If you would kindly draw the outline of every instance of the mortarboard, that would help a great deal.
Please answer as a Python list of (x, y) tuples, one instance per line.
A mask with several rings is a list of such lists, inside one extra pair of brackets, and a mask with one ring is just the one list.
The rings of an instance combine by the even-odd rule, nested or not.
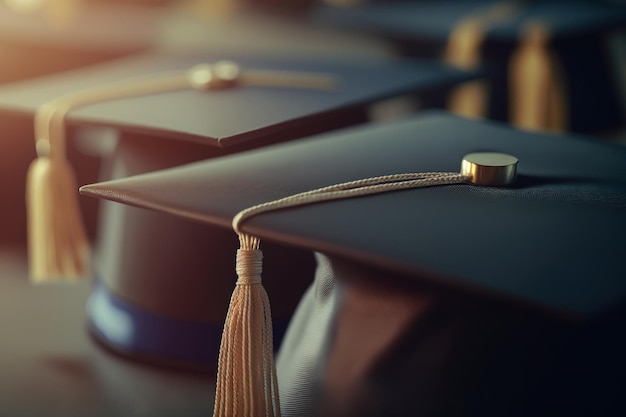
[[(462, 114), (510, 121), (520, 127), (535, 129), (564, 130), (579, 132), (596, 132), (621, 126), (624, 122), (622, 103), (617, 91), (622, 71), (616, 63), (620, 48), (609, 44), (610, 37), (626, 25), (626, 7), (608, 2), (574, 1), (453, 1), (421, 1), (368, 2), (347, 8), (327, 6), (319, 7), (315, 18), (328, 23), (376, 33), (395, 40), (411, 56), (441, 56), (449, 63), (467, 68), (483, 64), (489, 68), (490, 89), (486, 90), (484, 86), (465, 87), (450, 100), (450, 108)], [(487, 104), (482, 101), (486, 94)]]
[[(581, 137), (523, 132), (491, 122), (477, 122), (437, 113), (387, 124), (353, 128), (223, 158), (81, 188), (82, 193), (229, 228), (234, 217), (247, 208), (338, 183), (401, 173), (458, 172), (465, 155), (477, 152), (503, 152), (519, 159), (515, 184), (502, 188), (464, 184), (441, 185), (282, 208), (253, 216), (240, 225), (243, 234), (322, 253), (320, 274), (293, 322), (281, 352), (280, 391), (285, 415), (308, 415), (320, 405), (318, 391), (333, 387), (335, 394), (355, 395), (351, 383), (361, 388), (345, 410), (332, 402), (324, 405), (340, 415), (403, 415), (408, 404), (427, 415), (525, 415), (566, 410), (574, 414), (601, 403), (604, 411), (618, 405), (612, 378), (624, 367), (618, 353), (623, 345), (615, 331), (623, 325), (622, 303), (626, 289), (623, 264), (626, 188), (626, 149)], [(364, 366), (358, 358), (378, 341), (382, 341)], [(343, 294), (333, 296), (333, 285), (344, 288)], [(393, 327), (405, 318), (401, 331), (394, 333)]]
[[(295, 138), (365, 120), (364, 109), (371, 103), (404, 94), (438, 91), (477, 75), (442, 66), (436, 62), (349, 60), (325, 60), (305, 61), (250, 58), (236, 60), (243, 74), (278, 74), (282, 78), (305, 73), (324, 80), (332, 79), (333, 89), (278, 86), (241, 85), (219, 91), (202, 92), (183, 88), (165, 93), (111, 100), (71, 110), (66, 119), (69, 127), (115, 126), (121, 133), (121, 138), (111, 158), (107, 158), (105, 179), (116, 178), (237, 152)], [(231, 270), (232, 260), (221, 255), (236, 243), (231, 234), (208, 230), (167, 216), (107, 205), (103, 210), (98, 259), (99, 285), (90, 310), (92, 314), (109, 313), (114, 308), (130, 311), (144, 323), (164, 322), (162, 316), (179, 319), (168, 322), (173, 333), (153, 331), (157, 326), (148, 323), (145, 335), (125, 339), (114, 331), (99, 334), (106, 342), (125, 352), (144, 349), (145, 357), (170, 356), (181, 362), (211, 363), (211, 337), (206, 337), (207, 349), (194, 348), (194, 354), (183, 354), (179, 351), (156, 354), (154, 346), (167, 345), (171, 334), (185, 334), (190, 341), (199, 333), (207, 336), (206, 323), (219, 322), (227, 306), (226, 300), (207, 305), (202, 294), (229, 291), (225, 284), (202, 279), (203, 271), (217, 272), (224, 268)], [(144, 57), (4, 88), (0, 106), (12, 109), (15, 114), (29, 114), (49, 100), (91, 86), (102, 85), (141, 74), (181, 74), (209, 57)], [(230, 237), (232, 242), (219, 245), (203, 257), (205, 250)], [(188, 284), (182, 287), (171, 276), (184, 276)], [(111, 327), (99, 320), (95, 325), (106, 331)], [(294, 280), (295, 287), (303, 284)]]
[[(181, 89), (147, 97), (141, 96), (116, 100), (110, 98), (105, 102), (82, 106), (72, 111), (66, 118), (70, 125), (108, 126), (113, 125), (122, 131), (213, 144), (217, 147), (224, 147), (255, 138), (272, 135), (275, 130), (301, 129), (303, 125), (316, 125), (321, 119), (329, 118), (329, 113), (343, 109), (362, 108), (374, 102), (414, 92), (424, 92), (447, 88), (457, 83), (477, 77), (477, 72), (460, 71), (431, 61), (375, 59), (342, 59), (338, 57), (312, 60), (300, 59), (290, 60), (277, 57), (197, 56), (171, 56), (155, 55), (128, 59), (87, 69), (15, 84), (3, 87), (0, 105), (4, 112), (10, 111), (16, 114), (31, 114), (47, 102), (68, 94), (118, 81), (138, 80), (143, 76), (153, 77), (161, 73), (187, 70), (198, 64), (226, 60), (237, 62), (244, 71), (248, 69), (331, 75), (337, 80), (337, 85), (332, 87), (333, 94), (328, 94), (325, 87), (313, 95), (306, 89), (289, 89), (279, 90), (282, 94), (263, 95), (263, 86), (231, 90), (217, 94), (197, 94), (191, 89)], [(185, 111), (200, 105), (208, 114)], [(236, 116), (239, 123), (216, 123), (215, 120), (232, 120)], [(255, 112), (242, 113), (247, 110), (244, 106), (255, 107)], [(136, 108), (145, 108), (141, 113)]]

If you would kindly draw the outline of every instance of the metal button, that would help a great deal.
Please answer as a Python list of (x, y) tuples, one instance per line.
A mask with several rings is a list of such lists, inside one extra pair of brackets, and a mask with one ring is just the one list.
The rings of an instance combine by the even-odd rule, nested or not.
[(482, 152), (478, 153), (472, 153), (465, 155), (462, 162), (461, 173), (470, 177), (470, 182), (477, 185), (492, 186), (505, 186), (513, 184), (516, 180), (518, 159), (514, 156), (502, 153), (492, 152)]
[(219, 90), (234, 87), (240, 80), (240, 69), (238, 65), (233, 62), (227, 61), (221, 61), (214, 64), (201, 64), (194, 67), (190, 70), (188, 75), (190, 83), (194, 88), (201, 90)]

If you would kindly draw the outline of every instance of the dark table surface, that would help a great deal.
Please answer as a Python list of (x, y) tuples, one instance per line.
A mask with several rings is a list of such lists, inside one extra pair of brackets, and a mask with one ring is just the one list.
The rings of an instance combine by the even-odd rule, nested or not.
[(139, 364), (120, 358), (104, 350), (88, 337), (85, 308), (91, 284), (88, 280), (74, 284), (32, 285), (28, 280), (25, 254), (21, 250), (9, 247), (0, 247), (0, 327), (5, 332), (0, 339), (0, 416), (95, 416), (153, 416), (206, 416), (212, 413), (215, 380), (211, 377), (175, 372)]

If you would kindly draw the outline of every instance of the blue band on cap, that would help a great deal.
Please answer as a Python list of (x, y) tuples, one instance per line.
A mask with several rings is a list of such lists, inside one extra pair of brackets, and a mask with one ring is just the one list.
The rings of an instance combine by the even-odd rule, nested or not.
[[(91, 326), (98, 338), (116, 350), (131, 354), (169, 361), (178, 361), (201, 366), (214, 366), (217, 362), (218, 353), (223, 324), (216, 324), (199, 321), (178, 319), (151, 313), (119, 298), (100, 282), (96, 279), (87, 306), (87, 312)], [(278, 347), (288, 323), (287, 319), (273, 319), (275, 347)]]

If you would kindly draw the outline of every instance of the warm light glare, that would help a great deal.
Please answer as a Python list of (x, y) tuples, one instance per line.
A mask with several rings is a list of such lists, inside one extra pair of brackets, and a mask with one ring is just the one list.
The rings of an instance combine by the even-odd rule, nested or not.
[(81, 0), (4, 0), (5, 4), (16, 12), (25, 14), (42, 13), (46, 21), (53, 27), (57, 29), (62, 29), (68, 27), (77, 17), (79, 5)]
[(41, 8), (45, 0), (4, 0), (7, 5), (14, 10), (21, 13), (28, 13), (33, 12)]

